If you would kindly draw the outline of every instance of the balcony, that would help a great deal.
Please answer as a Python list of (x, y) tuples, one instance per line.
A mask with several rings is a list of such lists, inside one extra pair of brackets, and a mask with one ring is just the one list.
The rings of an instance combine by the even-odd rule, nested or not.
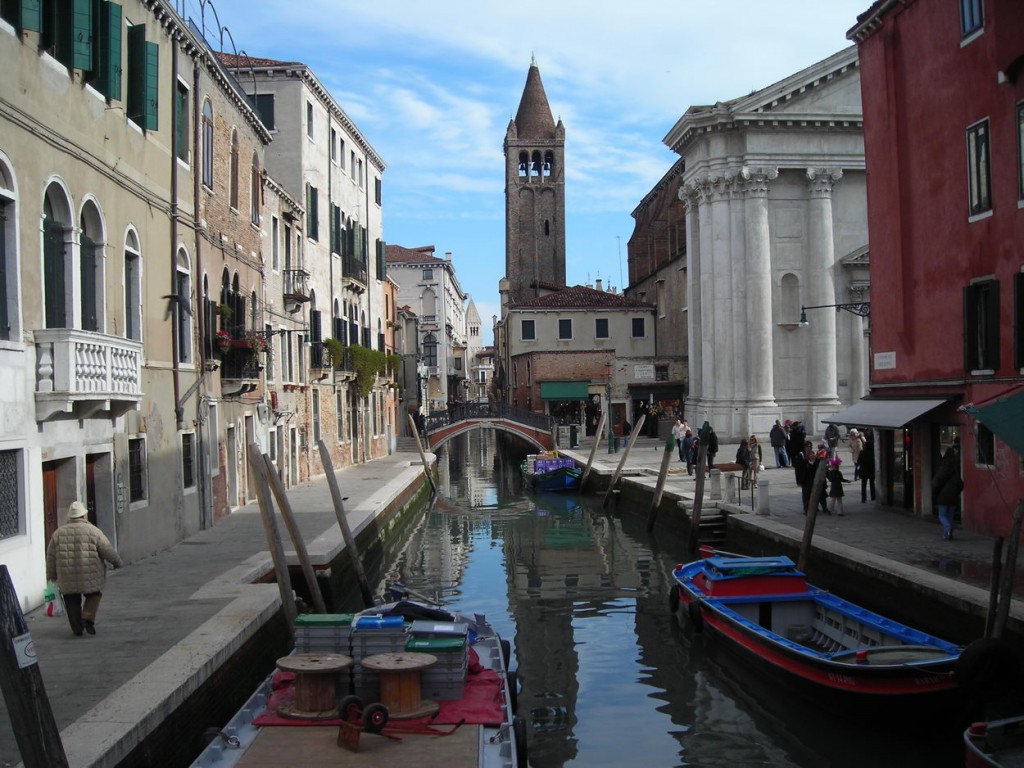
[(111, 417), (117, 417), (138, 406), (142, 398), (141, 384), (142, 346), (140, 342), (93, 332), (70, 329), (39, 329), (34, 332), (36, 352), (36, 385), (35, 392), (37, 421), (46, 421), (60, 414), (72, 414), (79, 419), (89, 418), (100, 412), (109, 412)]
[(363, 261), (350, 254), (347, 254), (342, 257), (342, 276), (343, 286), (352, 290), (360, 294), (365, 292), (367, 283), (367, 266)]
[(283, 270), (283, 296), (287, 311), (298, 311), (302, 304), (310, 300), (310, 291), (308, 285), (310, 274), (306, 269), (300, 268)]

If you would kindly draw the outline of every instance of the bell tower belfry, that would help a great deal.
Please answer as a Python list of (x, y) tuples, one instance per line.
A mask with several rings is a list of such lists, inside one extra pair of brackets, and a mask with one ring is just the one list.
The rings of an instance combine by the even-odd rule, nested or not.
[(554, 122), (536, 61), (532, 60), (517, 113), (508, 126), (504, 143), (506, 211), (506, 273), (509, 305), (513, 306), (538, 295), (535, 281), (564, 287), (566, 276), (565, 253), (565, 195), (564, 153), (565, 131), (561, 120)]

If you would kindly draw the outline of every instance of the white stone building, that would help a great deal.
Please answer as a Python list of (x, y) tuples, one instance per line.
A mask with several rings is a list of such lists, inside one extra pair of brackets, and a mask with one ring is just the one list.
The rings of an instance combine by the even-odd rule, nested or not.
[[(850, 47), (769, 87), (730, 101), (689, 108), (667, 135), (664, 142), (684, 159), (685, 173), (679, 194), (686, 204), (686, 258), (688, 285), (689, 387), (686, 415), (691, 424), (709, 420), (725, 440), (752, 433), (766, 434), (777, 418), (803, 420), (813, 435), (824, 429), (820, 420), (859, 398), (867, 389), (867, 324), (865, 318), (833, 306), (867, 301), (867, 223), (860, 81), (856, 48)], [(802, 307), (824, 307), (806, 310), (807, 326), (800, 323)]]

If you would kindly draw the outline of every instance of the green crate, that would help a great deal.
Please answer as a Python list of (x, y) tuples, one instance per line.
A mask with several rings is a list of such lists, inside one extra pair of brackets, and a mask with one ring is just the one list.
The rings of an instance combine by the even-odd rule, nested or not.
[(343, 614), (302, 614), (296, 617), (295, 624), (298, 627), (320, 627), (351, 626), (354, 614), (348, 613)]
[(458, 652), (463, 650), (466, 645), (466, 637), (432, 637), (410, 636), (405, 645), (405, 650), (411, 652), (419, 652), (432, 654)]

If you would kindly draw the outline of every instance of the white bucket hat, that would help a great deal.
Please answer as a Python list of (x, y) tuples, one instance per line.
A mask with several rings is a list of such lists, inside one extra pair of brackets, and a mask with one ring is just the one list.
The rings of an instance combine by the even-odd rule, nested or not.
[(67, 518), (70, 520), (88, 517), (88, 512), (86, 507), (81, 501), (73, 501), (69, 507)]

